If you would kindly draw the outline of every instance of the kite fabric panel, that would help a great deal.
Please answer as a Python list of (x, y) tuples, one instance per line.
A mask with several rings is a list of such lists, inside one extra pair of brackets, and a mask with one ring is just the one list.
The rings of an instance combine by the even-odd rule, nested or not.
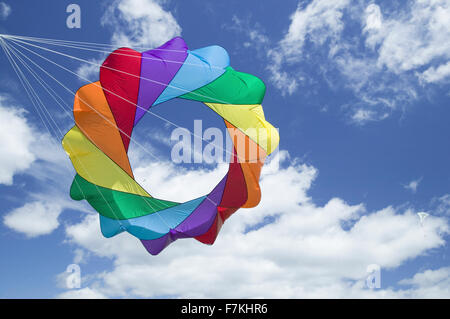
[[(261, 104), (265, 94), (266, 87), (260, 79), (252, 75), (236, 71), (231, 67), (227, 51), (217, 45), (190, 51), (181, 37), (176, 37), (158, 48), (141, 53), (129, 48), (119, 48), (109, 55), (100, 68), (100, 80), (81, 87), (77, 92), (74, 102), (74, 117), (75, 125), (63, 138), (62, 145), (69, 156), (77, 173), (70, 189), (70, 197), (75, 200), (85, 200), (99, 213), (101, 232), (106, 237), (111, 237), (125, 231), (138, 238), (149, 253), (156, 255), (175, 240), (182, 238), (193, 238), (205, 244), (213, 244), (225, 220), (240, 208), (249, 208), (257, 206), (261, 198), (259, 183), (260, 173), (266, 157), (275, 150), (279, 142), (278, 132), (265, 118)], [(178, 98), (202, 102), (222, 117), (233, 142), (228, 172), (210, 193), (198, 198), (182, 203), (155, 198), (136, 182), (128, 157), (128, 149), (133, 129), (150, 108), (174, 98)]]

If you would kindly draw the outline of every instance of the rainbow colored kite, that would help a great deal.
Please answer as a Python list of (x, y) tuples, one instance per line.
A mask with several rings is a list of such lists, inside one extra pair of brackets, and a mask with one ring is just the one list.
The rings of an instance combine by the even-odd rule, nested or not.
[[(182, 38), (176, 37), (158, 48), (141, 53), (128, 48), (120, 48), (109, 55), (100, 68), (100, 81), (83, 86), (77, 92), (74, 102), (74, 117), (75, 125), (65, 136), (62, 143), (72, 162), (77, 173), (70, 189), (70, 197), (75, 200), (86, 200), (99, 213), (102, 234), (108, 238), (125, 231), (140, 239), (149, 253), (156, 255), (172, 242), (181, 238), (194, 238), (205, 244), (213, 244), (225, 220), (238, 209), (254, 207), (259, 203), (261, 195), (259, 184), (260, 173), (266, 156), (275, 150), (279, 141), (278, 131), (265, 120), (261, 104), (265, 93), (265, 85), (260, 79), (252, 75), (236, 71), (229, 66), (229, 57), (226, 51), (217, 45), (190, 51)], [(209, 194), (186, 202), (180, 203), (154, 198), (135, 181), (127, 153), (133, 129), (149, 108), (176, 97), (202, 102), (222, 117), (232, 138), (234, 147), (227, 174)], [(247, 150), (257, 149), (256, 153)]]

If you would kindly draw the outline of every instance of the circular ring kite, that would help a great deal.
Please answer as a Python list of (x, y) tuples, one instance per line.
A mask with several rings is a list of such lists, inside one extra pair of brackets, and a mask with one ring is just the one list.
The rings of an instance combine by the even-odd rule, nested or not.
[[(259, 177), (265, 158), (277, 148), (279, 141), (278, 131), (265, 119), (261, 104), (265, 93), (265, 85), (260, 79), (252, 75), (236, 71), (229, 66), (229, 57), (226, 50), (216, 45), (190, 51), (182, 38), (176, 37), (158, 48), (141, 53), (128, 48), (117, 49), (108, 56), (100, 68), (100, 81), (83, 86), (77, 91), (74, 101), (74, 117), (75, 125), (65, 136), (62, 143), (77, 173), (70, 189), (70, 197), (75, 200), (86, 200), (100, 215), (101, 233), (108, 238), (125, 231), (140, 239), (149, 253), (156, 255), (172, 242), (181, 238), (194, 238), (205, 244), (213, 244), (224, 221), (240, 208), (256, 207), (260, 200)], [(132, 130), (150, 107), (177, 97), (202, 102), (223, 118), (234, 146), (227, 174), (209, 194), (186, 202), (180, 203), (154, 198), (135, 181), (127, 154)]]

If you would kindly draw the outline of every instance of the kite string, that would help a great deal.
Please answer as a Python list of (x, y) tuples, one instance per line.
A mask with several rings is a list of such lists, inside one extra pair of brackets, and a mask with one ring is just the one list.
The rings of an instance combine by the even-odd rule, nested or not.
[[(50, 93), (41, 82), (42, 82), (47, 86), (48, 86), (53, 93), (60, 99), (62, 100), (62, 99), (57, 93), (52, 90), (50, 86), (31, 69), (16, 53), (17, 58), (21, 60), (23, 65), (27, 67), (28, 66), (27, 70), (35, 77), (36, 81), (43, 86), (49, 94), (57, 103), (63, 110), (64, 111), (70, 115), (70, 114), (61, 103), (58, 102), (55, 97), (51, 94)], [(38, 65), (36, 66), (38, 67), (49, 76), (49, 74)], [(169, 205), (168, 204), (162, 203), (164, 206), (169, 207)], [(87, 103), (90, 108), (92, 108), (92, 106)], [(119, 167), (115, 166), (116, 169), (119, 169)], [(62, 134), (61, 130), (60, 129), (60, 134)], [(34, 61), (30, 60), (30, 61), (34, 63)], [(18, 52), (22, 54), (19, 50)], [(62, 85), (62, 83), (58, 83), (61, 85)], [(154, 210), (152, 206), (151, 208), (153, 210)], [(93, 109), (97, 112), (99, 112), (95, 110), (96, 109)], [(154, 155), (150, 153), (150, 154), (154, 156)], [(36, 78), (37, 76), (39, 79)], [(71, 92), (72, 94), (74, 93), (72, 92)], [(56, 122), (55, 125), (57, 125)], [(113, 124), (114, 126), (116, 125), (114, 124)], [(149, 203), (148, 203), (148, 204), (152, 205)]]
[[(42, 109), (46, 109), (44, 105), (40, 105), (38, 100), (38, 96), (17, 63), (13, 59), (11, 54), (17, 55), (11, 49), (10, 51), (9, 45), (5, 42), (1, 41), (3, 50), (4, 50), (7, 57), (14, 70), (26, 92), (32, 104), (39, 116), (46, 129), (49, 134), (50, 139), (49, 139), (54, 146), (57, 147), (57, 143), (52, 138), (53, 135), (46, 123), (47, 121), (49, 126), (52, 126), (48, 118), (53, 119), (47, 111), (48, 117), (47, 116)], [(60, 127), (53, 121), (56, 128), (51, 130), (55, 131)], [(65, 162), (66, 165), (69, 166), (68, 163)], [(41, 118), (43, 114), (44, 118)]]
[[(109, 90), (102, 88), (105, 90), (115, 95), (125, 101), (136, 106), (153, 115), (181, 129), (181, 127), (170, 121), (150, 111), (143, 108), (138, 105), (133, 103), (125, 98)], [(19, 44), (15, 43), (15, 44), (32, 53), (42, 58), (75, 75), (89, 82), (89, 80), (65, 68), (54, 62), (47, 59), (41, 55), (33, 51), (26, 48)], [(223, 149), (224, 148), (218, 147), (234, 157), (235, 156), (241, 160), (246, 160), (237, 155), (238, 154), (233, 154), (227, 150)], [(207, 141), (202, 137), (188, 131), (192, 136), (200, 138), (205, 141)], [(213, 201), (207, 195), (207, 199), (217, 206), (219, 205)], [(90, 63), (91, 62), (74, 57), (75, 59)], [(108, 68), (119, 72), (122, 70), (117, 70), (113, 68)], [(101, 87), (94, 83), (93, 83), (91, 84)], [(66, 56), (73, 57), (71, 56), (67, 55), (63, 54)], [(122, 72), (131, 75), (130, 73)], [(179, 88), (177, 89), (184, 90)], [(95, 64), (99, 66), (99, 64)], [(151, 79), (147, 79), (151, 81)], [(49, 50), (52, 51), (54, 50)]]
[[(169, 124), (181, 129), (185, 129), (176, 124), (169, 120), (137, 104), (110, 90), (103, 88), (103, 90), (108, 92), (116, 96), (134, 106), (164, 121)], [(33, 51), (17, 43), (14, 43), (18, 46), (61, 68), (70, 73), (90, 83), (90, 80), (64, 67), (57, 63), (46, 58), (40, 54)], [(34, 46), (42, 49), (52, 51), (58, 54), (61, 54), (68, 57), (98, 66), (102, 65), (95, 63), (82, 59), (78, 58), (55, 51), (37, 46)], [(148, 79), (142, 77), (142, 79), (157, 83), (164, 86), (171, 87), (188, 92), (191, 92), (184, 89), (178, 88), (169, 84), (165, 84), (154, 80)], [(119, 70), (109, 67), (105, 67), (105, 68), (132, 76), (140, 78), (141, 77)], [(201, 136), (198, 135), (187, 130), (189, 134), (206, 142), (211, 143)], [(219, 149), (232, 156), (235, 156), (231, 152), (219, 146)], [(245, 159), (237, 155), (238, 160), (245, 162)], [(95, 83), (91, 83), (96, 86), (101, 87)], [(204, 95), (198, 94), (196, 94), (202, 96)], [(203, 96), (209, 98), (211, 97)], [(223, 102), (225, 104), (229, 103)]]
[[(47, 92), (56, 102), (60, 106), (62, 106), (61, 102), (64, 103), (64, 100), (44, 81), (40, 78), (38, 74), (37, 74), (29, 67), (25, 61), (21, 59), (19, 55), (15, 52), (13, 47), (6, 44), (11, 53), (17, 58), (19, 62), (21, 62), (32, 75), (39, 84), (43, 85), (43, 82), (47, 87), (43, 86)], [(58, 130), (61, 136), (62, 133), (58, 125), (53, 118), (43, 103), (42, 104), (41, 110), (42, 108), (46, 111), (47, 115), (44, 114), (45, 118), (51, 119), (55, 126)], [(41, 119), (46, 127), (49, 134), (51, 143), (57, 148), (60, 146), (54, 141), (51, 134), (41, 116)], [(85, 198), (85, 194), (80, 186), (79, 188)], [(67, 167), (70, 167), (68, 163), (64, 162)], [(79, 185), (78, 180), (75, 180), (78, 187)], [(57, 100), (56, 97), (59, 98), (60, 101)], [(52, 94), (48, 91), (51, 90)], [(65, 111), (64, 107), (61, 108)], [(47, 120), (49, 123), (50, 124), (50, 120)], [(41, 80), (39, 82), (38, 78)], [(35, 92), (36, 96), (39, 96), (36, 94)]]
[[(117, 127), (115, 123), (113, 123), (106, 118), (100, 113), (92, 106), (81, 98), (82, 97), (79, 97), (81, 101), (85, 103), (89, 107), (93, 110), (112, 125), (119, 130), (134, 142), (138, 144), (142, 149), (152, 156), (157, 160), (158, 160), (158, 158), (150, 152), (142, 145), (126, 133), (121, 130), (121, 129)], [(74, 93), (63, 84), (38, 65), (33, 61), (30, 59), (20, 51), (18, 50), (19, 54), (20, 53), (26, 58), (34, 64), (59, 84), (62, 86), (73, 95), (75, 96), (75, 93)], [(217, 206), (218, 206), (218, 204), (210, 199), (208, 195), (206, 198), (210, 201)], [(101, 88), (101, 86), (99, 86), (94, 83), (92, 83), (92, 84), (97, 86)]]
[[(57, 39), (44, 38), (34, 37), (21, 36), (0, 34), (0, 37), (10, 38), (14, 38), (32, 41), (37, 42), (47, 42), (62, 43), (80, 45), (88, 46), (109, 47), (116, 48), (117, 46), (118, 45), (110, 44), (105, 44), (93, 42), (74, 41)], [(150, 49), (153, 50), (157, 51), (176, 52), (183, 53), (187, 51), (185, 50), (170, 49), (154, 48)], [(137, 48), (145, 50), (149, 50), (148, 47), (133, 46)]]
[[(54, 96), (50, 94), (50, 93), (42, 83), (38, 81), (35, 75), (35, 74), (32, 73), (32, 74), (39, 83), (40, 84), (47, 90), (47, 94), (48, 93), (52, 96)], [(37, 98), (38, 98), (42, 105), (45, 107), (42, 102), (39, 98), (35, 92)], [(20, 61), (23, 65), (24, 61), (21, 59), (20, 60)], [(68, 47), (77, 48), (74, 46), (66, 46)], [(96, 50), (99, 52), (105, 52), (107, 51), (102, 51)], [(172, 61), (166, 60), (168, 61), (166, 62), (174, 62)], [(31, 72), (27, 67), (27, 69), (31, 74)], [(59, 104), (57, 100), (55, 98), (55, 101)], [(16, 56), (16, 58), (20, 58), (21, 57)], [(47, 112), (48, 114), (48, 111), (49, 110), (45, 109)], [(19, 42), (20, 42), (27, 44), (21, 41), (19, 41)], [(183, 89), (177, 88), (181, 90)], [(13, 54), (17, 55), (16, 53)], [(45, 80), (44, 83), (46, 84)], [(30, 86), (29, 82), (28, 85)], [(61, 99), (58, 95), (57, 96)], [(54, 92), (53, 89), (52, 92)], [(47, 43), (50, 44), (52, 43)], [(57, 125), (56, 122), (55, 124)], [(209, 199), (208, 196), (207, 198)], [(85, 47), (84, 49), (86, 49)], [(91, 51), (93, 51), (92, 49)], [(88, 62), (87, 60), (86, 62)], [(58, 128), (59, 130), (59, 127)]]
[[(28, 66), (17, 54), (13, 52), (16, 56), (27, 69), (34, 77), (39, 84), (44, 87), (49, 94), (66, 113), (68, 113), (68, 112), (58, 101), (46, 88), (41, 82), (42, 82), (48, 86), (50, 86), (41, 78), (30, 68)], [(170, 227), (164, 219), (152, 205), (142, 197), (141, 197), (147, 205), (152, 211), (157, 213), (158, 216), (169, 229), (170, 229)], [(103, 198), (110, 208), (116, 218), (119, 219), (112, 208), (103, 196), (96, 185), (97, 189), (97, 191), (101, 194)], [(184, 212), (178, 209), (174, 208), (172, 209), (176, 212), (180, 212), (184, 215)], [(60, 96), (49, 87), (53, 93), (55, 93), (58, 98), (62, 99)], [(48, 75), (50, 75), (38, 65), (37, 64), (38, 67)], [(162, 202), (163, 205), (168, 209), (169, 205)], [(13, 48), (16, 50), (20, 53), (22, 54), (23, 53), (16, 49), (18, 48)], [(120, 168), (115, 166), (116, 170), (120, 170)], [(30, 61), (34, 63), (35, 62), (29, 59)], [(61, 135), (62, 134), (61, 130), (59, 130)], [(59, 128), (55, 122), (55, 125)], [(90, 105), (88, 106), (92, 108)], [(29, 57), (24, 56), (27, 58)]]
[[(184, 61), (179, 61), (166, 59), (158, 58), (147, 56), (139, 55), (135, 55), (123, 53), (118, 50), (114, 51), (114, 55), (123, 56), (139, 59), (148, 60), (161, 61), (169, 63), (184, 65), (189, 65), (199, 67), (204, 67), (204, 64), (191, 63)], [(73, 45), (63, 44), (48, 42), (41, 42), (37, 43), (53, 45), (64, 47), (77, 49), (95, 52), (105, 53), (105, 57), (109, 53), (111, 53), (111, 50), (102, 50)], [(221, 70), (223, 70), (223, 67), (216, 66), (214, 65), (210, 65), (210, 68)], [(185, 53), (187, 51), (182, 51)]]
[[(97, 191), (108, 206), (110, 210), (117, 219), (121, 229), (126, 229), (123, 224), (123, 223), (109, 203), (106, 199), (101, 192), (99, 188), (96, 184), (92, 184), (96, 187), (96, 191)], [(45, 87), (38, 79), (28, 66), (16, 53), (11, 50), (11, 52), (15, 55), (19, 62), (21, 62), (34, 77), (39, 84), (45, 88)], [(153, 206), (142, 197), (140, 197), (147, 205), (151, 210), (156, 213), (166, 226), (170, 229), (170, 227), (158, 212), (154, 208)], [(30, 87), (33, 91), (35, 96), (44, 108), (46, 107), (44, 105), (37, 94), (29, 83), (25, 76), (16, 63), (14, 62), (22, 75), (22, 76), (27, 82)], [(86, 172), (91, 180), (93, 178), (82, 162), (80, 163), (86, 171)], [(56, 122), (52, 119), (60, 133), (62, 133), (59, 127)], [(72, 146), (67, 142), (67, 146), (72, 150)], [(59, 104), (56, 98), (55, 98), (50, 94), (58, 104)], [(120, 169), (117, 166), (114, 167), (118, 170)], [(63, 106), (63, 110), (67, 112), (64, 107)], [(78, 186), (79, 186), (78, 182), (75, 180)], [(180, 210), (174, 209), (176, 212)], [(82, 191), (81, 187), (78, 188)], [(39, 77), (44, 83), (44, 81)]]
[[(40, 106), (38, 109), (34, 103), (34, 96), (32, 96), (27, 85), (22, 78), (20, 74), (20, 69), (18, 70), (16, 69), (17, 67), (8, 50), (6, 47), (6, 43), (4, 43), (2, 39), (0, 39), (0, 43), (3, 49), (8, 60), (12, 67), (20, 82), (24, 88), (27, 95), (41, 120), (44, 125), (44, 126), (49, 133), (50, 137), (52, 135), (50, 129), (47, 125), (46, 120), (42, 117), (44, 115), (45, 118), (45, 114), (41, 114), (42, 110), (40, 110)], [(49, 121), (48, 125), (50, 125)]]
[[(228, 102), (209, 96), (198, 93), (182, 88), (176, 86), (172, 84), (168, 83), (161, 82), (156, 80), (140, 76), (121, 70), (117, 69), (104, 65), (95, 62), (80, 58), (61, 52), (57, 51), (44, 47), (36, 45), (19, 40), (12, 39), (13, 42), (19, 42), (26, 45), (30, 46), (56, 54), (72, 59), (107, 69), (114, 71), (143, 80), (157, 84), (164, 87), (169, 87), (186, 93), (190, 93), (199, 97), (213, 100), (218, 103), (225, 104), (233, 104)], [(28, 48), (27, 50), (35, 54), (38, 54)], [(21, 47), (26, 49), (22, 45)], [(90, 82), (88, 79), (85, 80)], [(20, 45), (16, 43), (19, 47)], [(137, 106), (141, 108), (143, 107)], [(145, 108), (142, 109), (146, 110)]]
[[(5, 46), (3, 48), (7, 54), (11, 59), (10, 62), (19, 72), (16, 73), (21, 81), (23, 80), (28, 86), (23, 85), (28, 94), (27, 86), (30, 92), (32, 96), (33, 95), (36, 100), (30, 98), (31, 101), (36, 110), (37, 109), (36, 104), (40, 107), (46, 108), (31, 85), (18, 65), (14, 60), (10, 54), (14, 54), (17, 57), (16, 53), (11, 50), (7, 43), (4, 43)], [(94, 184), (96, 187), (98, 192), (101, 196), (105, 202), (110, 208), (116, 218), (118, 218), (114, 211), (98, 188), (98, 186)], [(55, 125), (58, 131), (59, 130), (62, 135), (62, 133), (55, 121)], [(47, 129), (51, 138), (52, 135), (51, 132)], [(55, 145), (56, 147), (56, 142), (51, 139)], [(68, 147), (72, 148), (69, 144)], [(79, 186), (78, 182), (76, 186)], [(19, 63), (21, 61), (18, 59)], [(45, 126), (45, 121), (44, 124)]]
[[(86, 101), (81, 97), (79, 97), (80, 101), (81, 101), (87, 105), (91, 109), (111, 125), (118, 129), (120, 132), (126, 136), (144, 150), (148, 154), (157, 160), (159, 160), (159, 158), (148, 150), (146, 147), (141, 144), (135, 139), (129, 135), (125, 132), (109, 119), (99, 112), (96, 108), (92, 106)], [(37, 67), (48, 76), (51, 78), (60, 85), (67, 91), (72, 95), (75, 97), (77, 93), (75, 93), (62, 83), (54, 77), (48, 72), (33, 61), (22, 52), (16, 48), (15, 48), (18, 52)], [(68, 116), (71, 116), (70, 112)]]

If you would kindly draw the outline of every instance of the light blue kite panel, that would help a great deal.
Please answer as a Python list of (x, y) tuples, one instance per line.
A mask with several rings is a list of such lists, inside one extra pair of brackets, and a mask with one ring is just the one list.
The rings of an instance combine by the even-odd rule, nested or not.
[(219, 46), (211, 46), (191, 51), (188, 51), (188, 55), (185, 61), (173, 79), (158, 98), (152, 105), (155, 105), (182, 95), (195, 90), (210, 83), (222, 75), (226, 70), (230, 62), (229, 56), (226, 50)]
[(199, 198), (147, 215), (130, 219), (122, 220), (116, 220), (100, 215), (100, 223), (102, 234), (106, 237), (112, 237), (124, 231), (127, 231), (138, 238), (145, 240), (150, 240), (159, 238), (168, 233), (172, 229), (176, 227), (188, 217), (202, 202), (207, 197), (205, 196)]

